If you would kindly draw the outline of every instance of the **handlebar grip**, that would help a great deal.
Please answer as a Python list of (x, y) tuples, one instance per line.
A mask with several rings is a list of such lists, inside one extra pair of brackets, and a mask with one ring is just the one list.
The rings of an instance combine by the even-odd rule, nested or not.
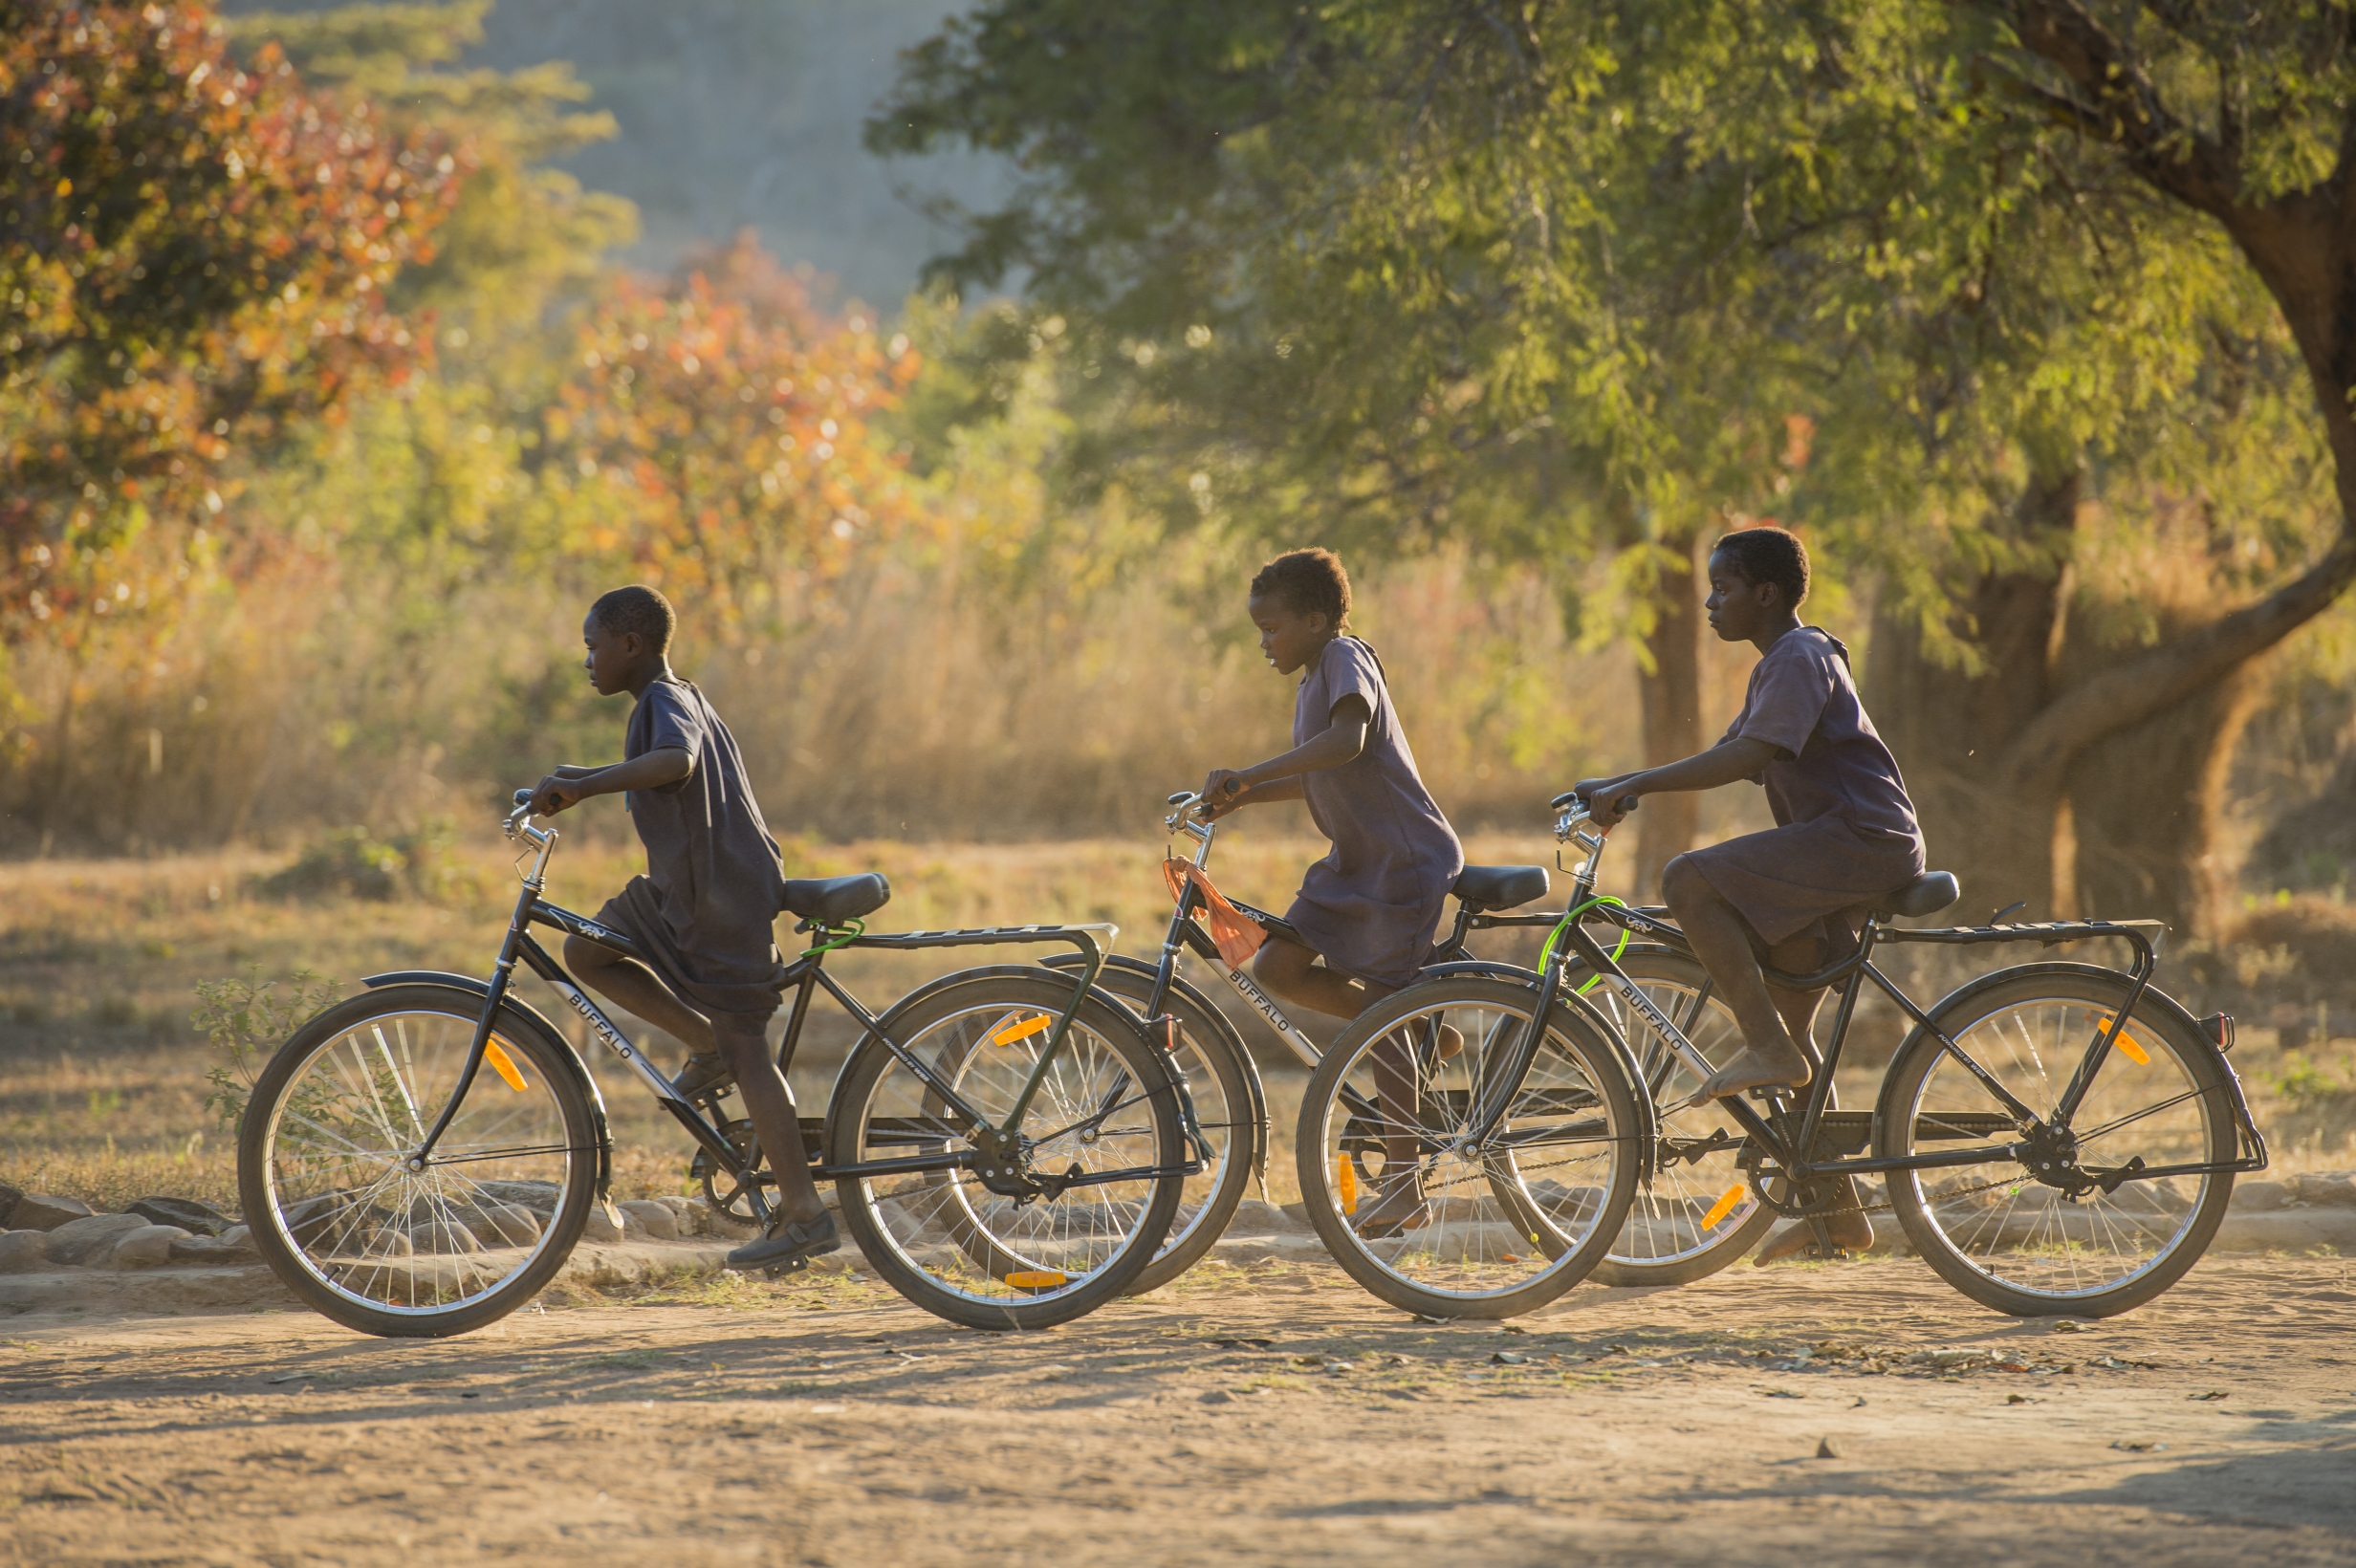
[(1634, 813), (1638, 808), (1640, 801), (1640, 796), (1631, 794), (1621, 798), (1617, 806), (1618, 812), (1623, 816)]

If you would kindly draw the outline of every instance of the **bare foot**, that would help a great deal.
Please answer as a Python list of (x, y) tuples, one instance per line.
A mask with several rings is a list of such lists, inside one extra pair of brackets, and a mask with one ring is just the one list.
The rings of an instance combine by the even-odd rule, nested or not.
[(1695, 1102), (1736, 1097), (1756, 1088), (1799, 1088), (1807, 1085), (1812, 1073), (1808, 1062), (1796, 1050), (1776, 1057), (1767, 1056), (1748, 1047), (1711, 1077), (1693, 1095)]
[[(1753, 1258), (1754, 1265), (1761, 1267), (1790, 1257), (1803, 1254), (1816, 1243), (1812, 1228), (1805, 1219), (1789, 1222), (1769, 1237)], [(1835, 1249), (1855, 1254), (1870, 1249), (1875, 1237), (1869, 1219), (1863, 1212), (1850, 1211), (1823, 1217), (1826, 1229)]]

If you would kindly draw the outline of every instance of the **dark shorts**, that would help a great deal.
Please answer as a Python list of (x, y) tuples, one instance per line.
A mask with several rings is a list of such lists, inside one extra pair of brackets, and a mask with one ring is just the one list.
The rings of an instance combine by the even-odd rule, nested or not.
[(1763, 945), (1773, 946), (1812, 934), (1825, 942), (1822, 962), (1832, 962), (1851, 951), (1873, 902), (1921, 876), (1925, 863), (1920, 841), (1862, 834), (1839, 817), (1822, 817), (1747, 835), (1689, 853), (1685, 857), (1748, 923)]
[(644, 876), (636, 877), (596, 915), (599, 922), (631, 938), (658, 978), (720, 1029), (758, 1030), (780, 1007), (783, 965), (766, 931), (758, 937), (766, 947), (765, 958), (749, 934), (741, 951), (719, 954), (689, 953), (682, 949), (664, 916), (653, 882)]

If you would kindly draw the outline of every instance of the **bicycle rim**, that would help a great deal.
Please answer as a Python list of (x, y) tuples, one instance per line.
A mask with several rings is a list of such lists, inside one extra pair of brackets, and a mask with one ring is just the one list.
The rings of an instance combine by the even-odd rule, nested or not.
[[(1919, 1247), (1961, 1289), (1985, 1281), (2003, 1310), (2070, 1310), (2163, 1288), (2195, 1256), (2230, 1191), (2231, 1177), (2219, 1171), (2128, 1182), (2074, 1198), (2018, 1165), (1901, 1172), (1893, 1178), (1894, 1195)], [(2226, 1099), (2196, 1044), (2140, 1013), (2130, 1019), (2072, 1120), (2080, 1168), (2111, 1169), (2140, 1159), (2145, 1167), (2231, 1160), (2234, 1143)], [(2122, 979), (2033, 978), (1996, 990), (1958, 1019), (1940, 1015), (1951, 1038), (2040, 1117), (2050, 1119), (2072, 1074), (2127, 989)], [(1995, 1098), (1952, 1056), (1927, 1040), (1895, 1086), (1897, 1121), (1916, 1151), (1951, 1149), (1974, 1140), (2013, 1141)]]
[(405, 1163), (456, 1085), (478, 1020), (457, 1010), (395, 1005), (322, 1028), (313, 1040), (299, 1034), (264, 1080), (258, 1180), (277, 1259), (330, 1305), (347, 1308), (373, 1328), (472, 1315), (513, 1293), (519, 1301), (570, 1248), (556, 1220), (570, 1191), (587, 1185), (595, 1143), (570, 1090), (539, 1042), (502, 1033), (424, 1171)]

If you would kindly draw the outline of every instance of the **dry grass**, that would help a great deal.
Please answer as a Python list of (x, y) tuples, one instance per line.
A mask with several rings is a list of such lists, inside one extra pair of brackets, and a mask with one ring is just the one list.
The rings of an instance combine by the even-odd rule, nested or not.
[[(252, 969), (280, 978), (304, 969), (338, 979), (348, 995), (366, 972), (407, 967), (486, 971), (509, 910), (503, 853), (481, 845), (466, 849), (483, 890), (467, 904), (268, 901), (254, 887), (286, 859), (249, 853), (143, 860), (19, 862), (7, 868), (11, 896), (0, 909), (0, 1181), (112, 1206), (162, 1191), (234, 1208), (234, 1138), (205, 1106), (209, 1051), (187, 1023), (194, 984)], [(896, 891), (880, 929), (939, 928), (1081, 919), (1118, 922), (1124, 950), (1148, 955), (1158, 945), (1167, 906), (1156, 866), (1162, 841), (1156, 833), (1132, 839), (991, 845), (866, 842), (795, 851), (805, 873), (882, 869)], [(2356, 1013), (2308, 1001), (2295, 952), (2230, 980), (2231, 996), (2195, 995), (2195, 1006), (2234, 1005), (2245, 1023), (2235, 1059), (2286, 1170), (2356, 1165)], [(1230, 834), (1213, 867), (1233, 894), (1281, 908), (1318, 845), (1274, 811)], [(684, 1138), (614, 1074), (602, 1073), (616, 1124), (618, 1190), (624, 1197), (686, 1189)], [(843, 953), (833, 969), (874, 1007), (939, 972), (1003, 956), (972, 948), (923, 954)], [(1290, 1131), (1304, 1078), (1264, 1027), (1239, 1018), (1266, 1072), (1278, 1147), (1268, 1173), (1277, 1202), (1297, 1199)], [(569, 906), (592, 911), (637, 865), (632, 854), (567, 841), (556, 863), (552, 895)], [(850, 1035), (837, 1018), (817, 1015), (793, 1078), (806, 1111), (818, 1113)], [(1863, 1104), (1899, 1032), (1893, 1017), (1864, 1015), (1843, 1090)], [(1467, 848), (1476, 862), (1550, 860), (1547, 838), (1472, 835)], [(2179, 991), (2195, 987), (2191, 958), (2164, 966), (2160, 983)], [(1498, 935), (1484, 949), (1501, 956), (1530, 944)], [(1955, 972), (1921, 975), (1916, 994), (1931, 994)], [(678, 1050), (658, 1038), (657, 1057)]]

